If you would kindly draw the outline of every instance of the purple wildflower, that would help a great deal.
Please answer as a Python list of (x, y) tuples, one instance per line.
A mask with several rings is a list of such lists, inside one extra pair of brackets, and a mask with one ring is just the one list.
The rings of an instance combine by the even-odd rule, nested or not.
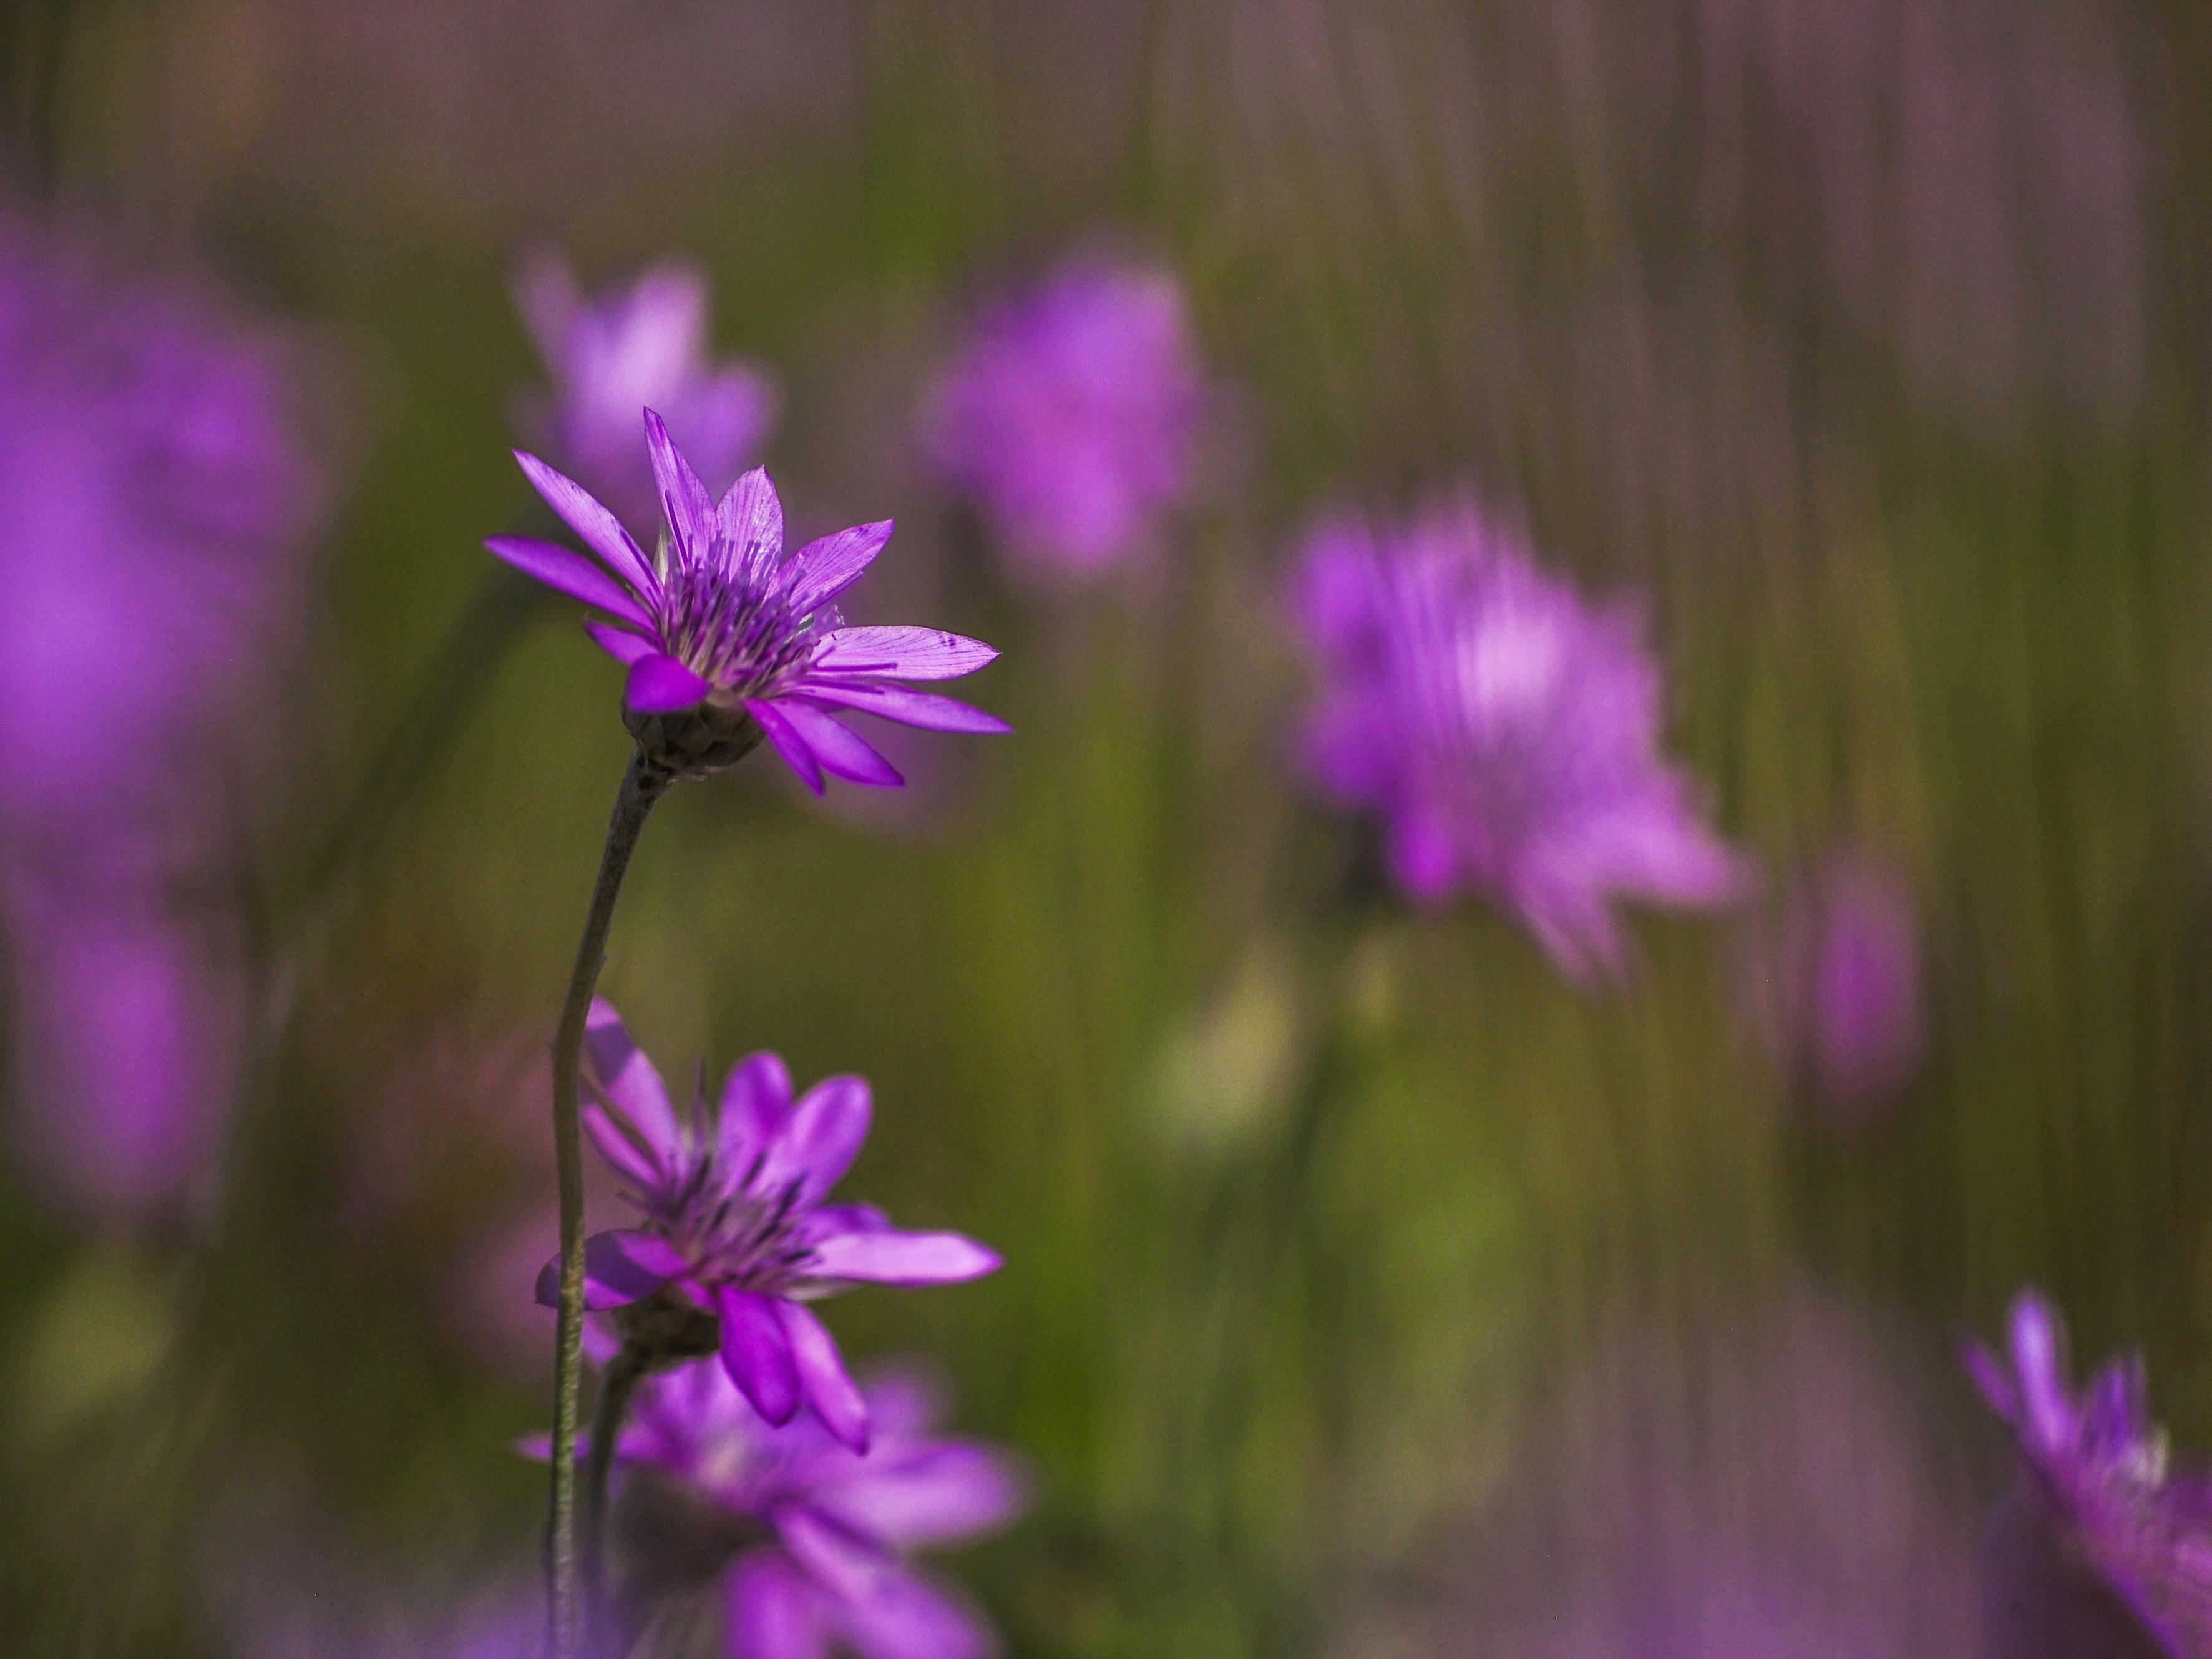
[[(2009, 1364), (1976, 1343), (1966, 1350), (1966, 1367), (1993, 1408), (2011, 1427), (2022, 1455), (2022, 1496), (2037, 1526), (2023, 1528), (2017, 1513), (1994, 1536), (1986, 1609), (1992, 1630), (2048, 1625), (2042, 1614), (2022, 1620), (2016, 1601), (2024, 1594), (2087, 1606), (2081, 1586), (2053, 1583), (2053, 1571), (2112, 1593), (2172, 1659), (2202, 1659), (2212, 1651), (2212, 1482), (2200, 1474), (2171, 1474), (2163, 1435), (2149, 1422), (2145, 1373), (2140, 1354), (2124, 1355), (2096, 1372), (2078, 1397), (2069, 1385), (2061, 1322), (2044, 1297), (2027, 1291), (2017, 1297), (2011, 1311)], [(2034, 1573), (2011, 1571), (2015, 1556), (2039, 1539), (2047, 1546), (2055, 1534), (2057, 1547), (2041, 1549)], [(2029, 1651), (2058, 1653), (2062, 1648), (2030, 1645)]]
[[(805, 1304), (864, 1281), (915, 1285), (963, 1281), (995, 1270), (998, 1256), (957, 1233), (897, 1231), (872, 1207), (824, 1202), (858, 1152), (870, 1125), (868, 1085), (853, 1075), (828, 1078), (795, 1102), (785, 1066), (774, 1054), (757, 1053), (731, 1068), (714, 1109), (700, 1093), (679, 1118), (653, 1066), (634, 1043), (611, 1005), (595, 1003), (585, 1040), (587, 1069), (598, 1101), (585, 1109), (584, 1127), (602, 1155), (631, 1186), (625, 1196), (645, 1215), (645, 1227), (598, 1233), (586, 1242), (586, 1305), (598, 1310), (626, 1306), (673, 1284), (720, 1318), (723, 1367), (765, 1419), (781, 1426), (806, 1406), (835, 1437), (858, 1450), (868, 1445), (869, 1417), (829, 1334)], [(539, 1277), (538, 1300), (551, 1304), (559, 1285), (557, 1257)]]
[(1776, 934), (1756, 955), (1752, 990), (1771, 1044), (1782, 1058), (1807, 1074), (1821, 1099), (1843, 1107), (1867, 1107), (1894, 1095), (1910, 1080), (1921, 1058), (1923, 1038), (1918, 926), (1911, 890), (1893, 869), (1863, 853), (1847, 848), (1832, 853), (1815, 878), (1803, 884)]
[(834, 603), (879, 554), (893, 530), (888, 520), (849, 528), (785, 554), (782, 505), (764, 469), (744, 473), (715, 505), (653, 410), (644, 410), (643, 425), (668, 530), (650, 561), (602, 503), (534, 456), (517, 452), (526, 476), (598, 557), (541, 541), (503, 536), (486, 542), (495, 555), (605, 614), (584, 624), (596, 643), (629, 666), (625, 719), (642, 746), (674, 772), (708, 772), (730, 763), (765, 737), (787, 765), (818, 794), (827, 773), (865, 784), (896, 787), (903, 779), (874, 748), (835, 716), (854, 711), (928, 730), (1004, 732), (1006, 723), (969, 705), (895, 683), (960, 678), (994, 659), (994, 647), (951, 633), (908, 626), (846, 627)]
[(641, 410), (656, 408), (708, 488), (719, 493), (758, 457), (776, 414), (777, 395), (770, 378), (756, 366), (736, 360), (718, 364), (708, 357), (706, 281), (698, 270), (676, 263), (653, 267), (629, 284), (611, 287), (592, 299), (581, 295), (568, 265), (555, 255), (543, 254), (530, 263), (516, 283), (517, 301), (552, 380), (551, 395), (532, 410), (529, 424), (541, 433), (551, 455), (634, 526), (654, 520), (660, 495), (647, 458), (636, 441)]
[(1152, 552), (1164, 517), (1184, 501), (1191, 490), (1194, 457), (1209, 401), (1182, 289), (1164, 272), (1084, 258), (1065, 264), (1035, 289), (1001, 301), (981, 319), (963, 351), (937, 380), (925, 415), (927, 444), (938, 471), (948, 483), (974, 498), (1012, 557), (1031, 570), (1088, 578)]
[(1304, 738), (1308, 761), (1320, 787), (1340, 803), (1376, 811), (1385, 821), (1389, 869), (1402, 890), (1425, 904), (1475, 890), (1521, 918), (1569, 977), (1583, 984), (1622, 970), (1626, 951), (1610, 902), (1623, 896), (1674, 906), (1712, 907), (1736, 900), (1751, 883), (1749, 865), (1698, 821), (1685, 778), (1660, 757), (1661, 681), (1628, 609), (1593, 610), (1565, 582), (1547, 574), (1468, 498), (1439, 502), (1402, 526), (1380, 532), (1356, 520), (1326, 523), (1308, 538), (1294, 589), (1297, 617), (1323, 676)]
[(781, 1429), (765, 1426), (714, 1366), (693, 1365), (649, 1378), (640, 1389), (616, 1450), (619, 1466), (669, 1476), (733, 1518), (765, 1531), (765, 1540), (736, 1555), (724, 1572), (725, 1650), (733, 1659), (819, 1659), (835, 1644), (871, 1659), (982, 1659), (997, 1646), (991, 1630), (959, 1597), (910, 1570), (907, 1559), (915, 1551), (972, 1540), (1006, 1526), (1025, 1506), (1024, 1486), (1008, 1457), (980, 1442), (933, 1434), (938, 1405), (916, 1376), (896, 1373), (872, 1378), (864, 1398), (878, 1434), (865, 1458), (804, 1419)]

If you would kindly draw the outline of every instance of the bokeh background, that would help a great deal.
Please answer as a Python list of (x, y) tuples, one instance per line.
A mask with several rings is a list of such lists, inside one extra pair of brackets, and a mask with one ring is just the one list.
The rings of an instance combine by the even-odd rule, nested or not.
[[(987, 637), (1005, 658), (961, 689), (1016, 734), (903, 746), (915, 788), (814, 802), (763, 757), (662, 806), (631, 876), (604, 985), (672, 1076), (774, 1047), (802, 1080), (851, 1069), (875, 1085), (878, 1127), (850, 1184), (903, 1219), (988, 1239), (1008, 1266), (975, 1286), (842, 1300), (831, 1317), (849, 1356), (929, 1355), (953, 1383), (959, 1425), (1018, 1448), (1036, 1482), (1028, 1518), (952, 1564), (1020, 1656), (1946, 1656), (1974, 1650), (1976, 1540), (2010, 1454), (1954, 1358), (2027, 1282), (2051, 1291), (2085, 1357), (2138, 1344), (2179, 1449), (2212, 1444), (2206, 1205), (2212, 1172), (2212, 672), (2206, 503), (2212, 477), (2212, 17), (2199, 6), (2071, 0), (1185, 0), (944, 5), (930, 0), (15, 0), (5, 36), (9, 232), (215, 312), (281, 387), (283, 488), (250, 532), (282, 568), (282, 604), (222, 609), (221, 720), (155, 720), (157, 762), (94, 769), (8, 848), (40, 871), (128, 819), (133, 875), (24, 882), (8, 917), (8, 1147), (0, 1165), (0, 1647), (41, 1656), (368, 1652), (529, 1591), (544, 1478), (511, 1443), (544, 1421), (550, 1329), (527, 1294), (552, 1236), (544, 1055), (626, 744), (617, 677), (566, 615), (492, 586), (484, 534), (545, 529), (508, 457), (545, 374), (513, 301), (517, 271), (551, 250), (595, 285), (674, 258), (706, 276), (716, 352), (752, 359), (781, 388), (767, 459), (803, 532), (897, 518), (862, 611)], [(1425, 911), (1366, 879), (1365, 830), (1306, 787), (1293, 757), (1306, 682), (1284, 576), (1316, 514), (1394, 511), (1466, 485), (1590, 596), (1633, 599), (1666, 676), (1668, 744), (1764, 882), (1729, 910), (1638, 917), (1633, 976), (1590, 992), (1480, 901)], [(1172, 273), (1214, 389), (1196, 489), (1140, 568), (1040, 582), (931, 474), (918, 426), (933, 374), (987, 299), (1088, 249)], [(103, 532), (0, 506), (0, 568), (100, 570)], [(1807, 1027), (1803, 983), (1829, 972), (1879, 981), (1869, 1041)], [(168, 625), (158, 584), (102, 612), (121, 663)], [(129, 1143), (76, 1118), (183, 1094), (199, 1103)], [(0, 411), (9, 465), (44, 469), (28, 392)], [(151, 907), (190, 972), (124, 968)], [(63, 330), (66, 401), (112, 362)], [(181, 556), (227, 558), (248, 532), (217, 526)], [(121, 1007), (150, 981), (167, 1048)]]

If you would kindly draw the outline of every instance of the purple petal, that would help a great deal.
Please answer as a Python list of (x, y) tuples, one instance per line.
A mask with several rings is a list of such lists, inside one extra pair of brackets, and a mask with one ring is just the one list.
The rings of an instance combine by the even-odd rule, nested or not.
[(789, 1115), (793, 1090), (787, 1070), (778, 1055), (764, 1051), (749, 1056), (731, 1069), (725, 1082), (719, 1109), (720, 1152), (724, 1167), (742, 1176), (754, 1158), (774, 1140)]
[(516, 451), (516, 458), (529, 481), (556, 513), (620, 576), (641, 595), (657, 598), (660, 586), (647, 561), (615, 516), (579, 484), (526, 452)]
[(857, 1076), (843, 1075), (823, 1079), (800, 1098), (782, 1131), (771, 1146), (756, 1190), (776, 1193), (796, 1182), (799, 1205), (811, 1207), (845, 1174), (866, 1139), (872, 1111), (868, 1085)]
[(884, 1572), (870, 1593), (852, 1601), (841, 1609), (846, 1633), (854, 1649), (872, 1659), (988, 1659), (997, 1649), (990, 1628), (958, 1599), (931, 1583), (901, 1570)]
[(695, 707), (707, 697), (712, 689), (710, 684), (672, 658), (657, 653), (639, 658), (631, 666), (625, 691), (626, 706), (642, 714), (668, 713)]
[(794, 694), (816, 702), (851, 708), (910, 726), (953, 732), (997, 734), (1012, 731), (1010, 725), (995, 716), (951, 698), (897, 686), (809, 679), (801, 680)]
[(2057, 1316), (2049, 1303), (2034, 1292), (2027, 1291), (2015, 1298), (2011, 1316), (2010, 1334), (2014, 1369), (2023, 1417), (2019, 1425), (2038, 1448), (2048, 1450), (2066, 1445), (2073, 1437), (2074, 1413), (2068, 1399), (2062, 1354), (2063, 1342)]
[(718, 1298), (721, 1322), (721, 1359), (729, 1377), (765, 1421), (776, 1427), (790, 1422), (801, 1403), (799, 1382), (791, 1346), (772, 1299), (725, 1285)]
[(608, 1112), (595, 1103), (587, 1103), (581, 1109), (582, 1127), (605, 1162), (633, 1183), (648, 1189), (659, 1185), (665, 1176), (656, 1154), (640, 1146)]
[(892, 533), (894, 521), (885, 520), (852, 527), (805, 544), (793, 556), (799, 571), (790, 595), (789, 606), (795, 615), (818, 609), (848, 587), (878, 555)]
[(854, 1280), (915, 1285), (963, 1281), (988, 1274), (1000, 1267), (1000, 1257), (985, 1247), (957, 1233), (886, 1231), (845, 1233), (820, 1239), (813, 1244), (814, 1273), (825, 1279)]
[(903, 1455), (893, 1443), (886, 1420), (884, 1442), (866, 1468), (827, 1501), (835, 1512), (858, 1529), (902, 1550), (954, 1545), (977, 1538), (1006, 1524), (1025, 1508), (1030, 1498), (1026, 1485), (1011, 1460), (981, 1445), (964, 1441), (936, 1441)]
[(688, 556), (696, 557), (710, 543), (713, 525), (712, 507), (707, 489), (671, 440), (662, 416), (648, 407), (642, 411), (647, 446), (658, 489), (672, 531)]
[(775, 1549), (761, 1547), (741, 1557), (727, 1576), (726, 1611), (726, 1651), (745, 1659), (829, 1659), (829, 1635), (822, 1608), (823, 1595)]
[(487, 538), (483, 545), (498, 557), (536, 580), (640, 627), (650, 628), (650, 620), (636, 599), (602, 568), (574, 550), (550, 543), (520, 537), (500, 536)]
[(880, 1541), (860, 1534), (845, 1522), (803, 1498), (776, 1504), (770, 1518), (785, 1551), (814, 1582), (842, 1603), (874, 1595), (894, 1565)]
[(742, 474), (726, 492), (715, 510), (719, 534), (735, 556), (742, 560), (757, 554), (771, 562), (781, 556), (785, 534), (783, 511), (776, 489), (764, 468), (754, 468)]
[(958, 678), (981, 667), (1000, 654), (996, 649), (979, 641), (933, 629), (911, 626), (860, 626), (842, 629), (829, 635), (811, 665), (814, 671), (903, 679), (933, 680)]
[(860, 1393), (846, 1371), (831, 1335), (811, 1310), (797, 1302), (783, 1301), (778, 1304), (802, 1391), (817, 1419), (831, 1436), (859, 1456), (869, 1450), (869, 1413)]
[(587, 1018), (584, 1056), (597, 1087), (630, 1121), (665, 1163), (681, 1140), (678, 1125), (659, 1073), (630, 1037), (617, 1010), (605, 999), (595, 999)]
[(769, 743), (791, 769), (817, 795), (823, 794), (825, 787), (819, 763), (804, 739), (775, 704), (766, 700), (746, 699), (743, 705), (762, 728)]
[(900, 787), (905, 783), (902, 775), (872, 745), (824, 710), (800, 699), (780, 700), (780, 709), (825, 771), (854, 782), (878, 787)]
[(601, 648), (626, 665), (633, 665), (647, 655), (654, 654), (659, 650), (653, 641), (629, 629), (617, 626), (597, 619), (587, 618), (583, 624), (586, 631)]
[[(680, 1253), (658, 1235), (638, 1230), (616, 1230), (593, 1235), (585, 1242), (585, 1305), (588, 1310), (604, 1310), (628, 1305), (647, 1297), (686, 1270), (688, 1264)], [(561, 1264), (557, 1255), (541, 1269), (536, 1288), (536, 1299), (544, 1306), (558, 1306)]]

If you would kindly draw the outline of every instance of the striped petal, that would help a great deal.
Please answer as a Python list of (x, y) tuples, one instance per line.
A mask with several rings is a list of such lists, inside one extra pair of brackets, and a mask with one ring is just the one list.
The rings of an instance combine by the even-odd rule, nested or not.
[(862, 626), (842, 629), (830, 635), (811, 665), (814, 672), (912, 680), (947, 679), (963, 676), (989, 663), (1000, 654), (997, 649), (979, 641), (933, 629), (913, 626)]
[(893, 685), (808, 679), (801, 682), (793, 695), (811, 702), (849, 708), (910, 726), (952, 732), (1000, 735), (1012, 728), (999, 717), (951, 698)]
[(526, 538), (501, 536), (487, 538), (484, 545), (496, 556), (538, 580), (640, 627), (650, 627), (650, 620), (636, 598), (604, 569), (581, 554), (558, 544)]
[(785, 534), (783, 510), (775, 488), (764, 468), (754, 468), (741, 475), (724, 495), (714, 513), (720, 538), (740, 561), (757, 556), (769, 562), (781, 556)]
[(659, 584), (649, 563), (615, 516), (579, 484), (526, 452), (516, 451), (514, 454), (526, 477), (548, 504), (620, 577), (642, 596), (658, 597)]
[(793, 556), (798, 568), (788, 603), (794, 614), (809, 613), (834, 599), (857, 579), (882, 551), (895, 527), (890, 520), (855, 526), (805, 544)]
[(714, 520), (711, 500), (706, 489), (671, 439), (662, 417), (649, 407), (643, 411), (647, 447), (663, 507), (681, 545), (693, 555), (703, 550), (712, 539)]
[(901, 774), (866, 741), (821, 708), (799, 700), (786, 700), (778, 706), (826, 771), (854, 782), (878, 787), (900, 787), (905, 782)]

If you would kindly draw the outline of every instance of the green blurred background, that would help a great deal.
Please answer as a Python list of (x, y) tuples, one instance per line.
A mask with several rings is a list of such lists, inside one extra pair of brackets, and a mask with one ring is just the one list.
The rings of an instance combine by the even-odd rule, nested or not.
[[(2139, 1342), (2179, 1446), (2212, 1444), (2204, 1217), (2212, 1056), (2205, 507), (2212, 399), (2212, 17), (2199, 6), (1984, 0), (1369, 0), (813, 3), (47, 0), (21, 9), (68, 30), (53, 88), (60, 198), (297, 324), (313, 340), (343, 488), (297, 690), (260, 736), (283, 780), (241, 835), (248, 884), (276, 927), (487, 571), (481, 536), (532, 524), (511, 461), (513, 398), (538, 376), (507, 291), (520, 252), (551, 245), (596, 277), (683, 255), (712, 275), (717, 344), (772, 365), (787, 401), (769, 459), (803, 531), (896, 515), (880, 608), (991, 639), (1006, 656), (967, 688), (1017, 735), (938, 746), (916, 803), (817, 805), (759, 762), (672, 798), (647, 831), (604, 985), (672, 1074), (771, 1046), (802, 1079), (854, 1069), (874, 1083), (878, 1124), (850, 1190), (999, 1247), (1007, 1269), (975, 1287), (839, 1304), (848, 1353), (935, 1355), (957, 1384), (959, 1425), (1018, 1446), (1039, 1480), (1033, 1516), (958, 1565), (1020, 1655), (1707, 1654), (1738, 1649), (1633, 1645), (1638, 1597), (1707, 1573), (1794, 1607), (1761, 1654), (1946, 1656), (1968, 1650), (1975, 1518), (2005, 1460), (1952, 1358), (2025, 1281), (2052, 1291), (2086, 1355)], [(531, 1568), (544, 1474), (508, 1449), (544, 1413), (542, 1373), (454, 1284), (493, 1236), (544, 1212), (541, 1055), (625, 752), (616, 672), (549, 611), (451, 711), (402, 811), (325, 908), (279, 1040), (260, 1062), (215, 1215), (189, 1236), (102, 1236), (55, 1220), (13, 1184), (0, 1207), (0, 1631), (11, 1654), (218, 1654), (240, 1597), (396, 1584), (425, 1602)], [(1350, 829), (1304, 797), (1286, 760), (1301, 685), (1278, 575), (1308, 514), (1465, 481), (1525, 515), (1546, 557), (1595, 592), (1638, 593), (1668, 672), (1672, 743), (1771, 879), (1741, 916), (1640, 921), (1634, 983), (1586, 998), (1480, 906), (1432, 918), (1338, 896)], [(1159, 581), (1054, 600), (1007, 586), (917, 467), (910, 421), (925, 379), (980, 293), (1102, 235), (1182, 273), (1242, 432)], [(1743, 964), (1800, 869), (1842, 839), (1881, 850), (1918, 901), (1928, 1040), (1914, 1079), (1876, 1113), (1826, 1112), (1747, 1034)]]

